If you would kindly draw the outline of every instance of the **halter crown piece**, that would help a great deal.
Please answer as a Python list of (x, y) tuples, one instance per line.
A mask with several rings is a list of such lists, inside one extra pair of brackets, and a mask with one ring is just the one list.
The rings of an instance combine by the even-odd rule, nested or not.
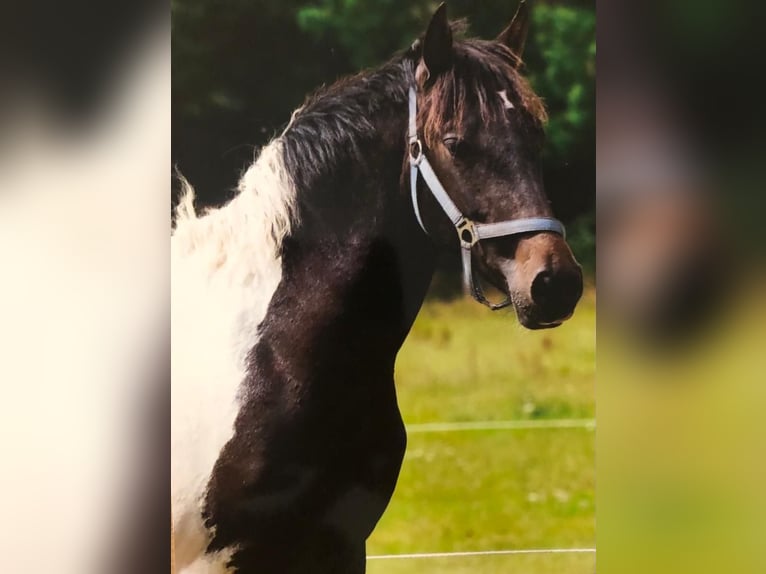
[(453, 224), (460, 240), (464, 290), (476, 300), (493, 310), (502, 309), (512, 304), (511, 298), (507, 298), (499, 304), (491, 303), (485, 296), (478, 282), (474, 280), (472, 268), (472, 247), (481, 240), (533, 232), (553, 232), (565, 236), (564, 224), (554, 218), (542, 217), (517, 219), (491, 223), (483, 223), (475, 222), (464, 216), (451, 199), (440, 182), (424, 153), (422, 144), (417, 133), (417, 104), (415, 87), (409, 86), (409, 119), (408, 136), (409, 160), (411, 168), (411, 193), (414, 212), (420, 227), (428, 235), (420, 213), (417, 194), (418, 173), (422, 176), (424, 182)]

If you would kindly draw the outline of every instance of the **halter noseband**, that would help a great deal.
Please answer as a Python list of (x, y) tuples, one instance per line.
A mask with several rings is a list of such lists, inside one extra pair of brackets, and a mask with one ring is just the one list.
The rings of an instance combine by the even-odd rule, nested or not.
[(415, 88), (411, 86), (409, 90), (409, 119), (408, 138), (409, 158), (411, 169), (411, 190), (414, 213), (421, 228), (428, 235), (420, 213), (417, 195), (418, 172), (422, 176), (427, 186), (455, 227), (460, 241), (464, 289), (477, 301), (494, 310), (505, 308), (513, 303), (510, 298), (496, 304), (490, 302), (485, 296), (478, 282), (474, 280), (472, 268), (472, 247), (481, 240), (532, 232), (549, 231), (565, 236), (565, 228), (561, 222), (553, 218), (542, 217), (518, 219), (492, 223), (483, 223), (475, 222), (464, 216), (453, 202), (440, 182), (424, 153), (422, 144), (417, 134), (417, 105)]

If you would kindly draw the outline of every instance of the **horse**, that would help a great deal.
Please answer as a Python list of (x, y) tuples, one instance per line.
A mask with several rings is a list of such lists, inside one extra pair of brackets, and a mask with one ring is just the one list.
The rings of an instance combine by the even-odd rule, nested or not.
[[(380, 67), (344, 79), (311, 95), (279, 136), (266, 146), (240, 179), (237, 195), (224, 206), (196, 214), (190, 184), (177, 204), (172, 243), (172, 513), (176, 565), (182, 573), (359, 574), (366, 570), (365, 543), (392, 497), (407, 442), (394, 384), (394, 361), (421, 307), (440, 251), (459, 248), (468, 292), (490, 308), (512, 307), (521, 325), (530, 329), (553, 328), (571, 316), (582, 292), (582, 274), (544, 192), (539, 160), (544, 138), (545, 108), (519, 70), (530, 15), (523, 2), (509, 25), (494, 41), (464, 38), (462, 24), (448, 22), (444, 4), (433, 15), (423, 37)], [(506, 294), (506, 301), (492, 304), (481, 290), (478, 275)]]

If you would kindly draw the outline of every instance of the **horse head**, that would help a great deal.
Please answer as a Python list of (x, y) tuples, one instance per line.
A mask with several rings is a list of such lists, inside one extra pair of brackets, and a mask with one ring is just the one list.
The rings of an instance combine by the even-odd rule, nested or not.
[[(583, 291), (582, 272), (564, 238), (562, 226), (552, 218), (552, 210), (543, 187), (541, 160), (546, 115), (544, 106), (519, 71), (529, 21), (527, 5), (523, 0), (510, 25), (493, 41), (455, 39), (443, 3), (432, 18), (424, 37), (413, 45), (415, 86), (411, 103), (410, 163), (422, 172), (426, 185), (413, 190), (416, 213), (422, 226), (437, 244), (447, 246), (458, 240), (464, 249), (464, 272), (476, 298), (494, 308), (502, 306), (490, 304), (474, 286), (472, 262), (484, 278), (507, 296), (507, 305), (513, 305), (521, 325), (531, 329), (555, 327), (570, 317)], [(421, 164), (424, 159), (433, 173), (429, 179)]]

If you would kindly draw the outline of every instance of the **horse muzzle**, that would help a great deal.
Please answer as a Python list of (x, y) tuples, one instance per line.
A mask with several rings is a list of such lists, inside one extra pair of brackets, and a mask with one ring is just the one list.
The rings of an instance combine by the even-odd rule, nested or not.
[(513, 261), (504, 266), (503, 271), (519, 322), (527, 329), (540, 329), (556, 327), (571, 317), (583, 293), (583, 279), (582, 270), (565, 241), (559, 235), (545, 233), (521, 239)]

